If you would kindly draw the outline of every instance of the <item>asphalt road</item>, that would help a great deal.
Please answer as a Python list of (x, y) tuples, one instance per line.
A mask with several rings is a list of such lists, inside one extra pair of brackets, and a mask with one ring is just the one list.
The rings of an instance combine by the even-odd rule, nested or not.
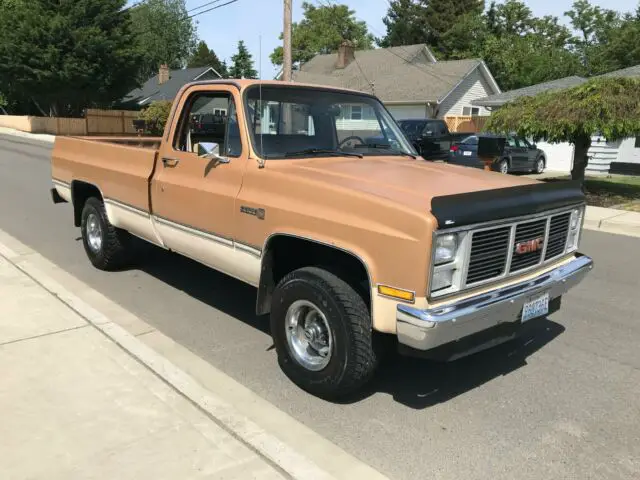
[(254, 316), (255, 291), (247, 286), (176, 255), (152, 247), (136, 268), (120, 273), (103, 273), (92, 268), (85, 256), (68, 204), (55, 206), (50, 202), (50, 145), (0, 135), (0, 228), (39, 252), (294, 417), (392, 478), (493, 479), (640, 479), (640, 239), (585, 231), (581, 250), (595, 259), (596, 267), (586, 280), (564, 298), (562, 310), (537, 324), (533, 332), (522, 339), (447, 365), (396, 357), (383, 366), (369, 391), (347, 403), (334, 404), (318, 400), (295, 388), (278, 369), (265, 318)]

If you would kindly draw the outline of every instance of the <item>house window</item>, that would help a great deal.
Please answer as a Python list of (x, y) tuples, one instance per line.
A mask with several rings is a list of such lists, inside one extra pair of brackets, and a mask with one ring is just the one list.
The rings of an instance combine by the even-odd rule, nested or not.
[(472, 107), (466, 106), (468, 107), (463, 107), (463, 115), (466, 116), (475, 116), (479, 115), (480, 112), (479, 107)]
[(362, 120), (362, 106), (360, 105), (353, 105), (351, 108), (351, 120)]
[(226, 116), (227, 112), (227, 110), (223, 108), (221, 109), (214, 109), (214, 115), (217, 116)]
[(635, 148), (640, 148), (640, 136), (637, 136), (635, 139)]

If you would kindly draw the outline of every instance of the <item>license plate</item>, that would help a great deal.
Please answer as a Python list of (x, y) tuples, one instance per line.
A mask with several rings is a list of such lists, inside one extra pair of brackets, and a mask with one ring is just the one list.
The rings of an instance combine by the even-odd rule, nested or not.
[(464, 151), (463, 154), (465, 156), (471, 156), (472, 154), (472, 152), (470, 151)]
[(531, 319), (542, 316), (548, 314), (549, 308), (549, 293), (546, 293), (524, 304), (523, 308), (522, 317), (522, 322), (525, 322)]

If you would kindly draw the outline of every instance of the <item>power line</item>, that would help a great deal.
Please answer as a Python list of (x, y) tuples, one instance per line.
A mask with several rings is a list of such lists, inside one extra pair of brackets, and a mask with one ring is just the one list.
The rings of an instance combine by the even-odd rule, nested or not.
[(188, 10), (187, 9), (187, 13), (191, 13), (192, 12), (206, 7), (213, 4), (218, 3), (223, 0), (214, 0), (209, 2), (193, 8)]
[(231, 0), (227, 2), (208, 9), (194, 14), (186, 17), (185, 19), (189, 19), (209, 12), (223, 7), (237, 2), (239, 0)]

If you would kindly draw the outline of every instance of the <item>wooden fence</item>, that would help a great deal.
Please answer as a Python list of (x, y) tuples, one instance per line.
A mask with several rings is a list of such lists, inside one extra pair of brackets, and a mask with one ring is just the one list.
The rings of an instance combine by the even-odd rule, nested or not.
[(0, 115), (0, 127), (6, 127), (31, 133), (43, 133), (57, 135), (70, 135), (74, 136), (93, 135), (132, 135), (137, 133), (133, 125), (133, 121), (137, 116), (139, 112), (124, 110), (112, 110), (88, 109), (84, 118), (43, 117), (29, 116), (16, 116)]
[(490, 116), (446, 116), (444, 119), (447, 124), (450, 131), (453, 132), (473, 132), (477, 133), (482, 132), (486, 123)]

